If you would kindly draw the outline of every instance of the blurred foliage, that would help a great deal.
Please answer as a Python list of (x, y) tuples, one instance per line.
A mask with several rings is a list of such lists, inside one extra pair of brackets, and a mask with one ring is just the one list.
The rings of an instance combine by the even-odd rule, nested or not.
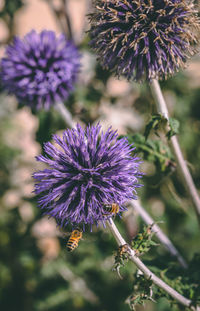
[(1, 42), (1, 40), (0, 39), (0, 44), (1, 44), (5, 43), (11, 40), (15, 34), (15, 27), (14, 20), (15, 14), (19, 8), (23, 7), (24, 3), (22, 0), (2, 0), (1, 2), (0, 19), (4, 19), (3, 20), (6, 24), (9, 30), (7, 39), (5, 40), (6, 42)]
[(163, 131), (166, 127), (167, 121), (162, 115), (158, 114), (151, 116), (151, 119), (147, 125), (146, 124), (144, 135), (146, 139), (147, 139), (152, 129), (153, 131), (154, 129), (154, 133), (159, 137), (158, 131), (162, 129)]
[(14, 15), (18, 9), (22, 7), (24, 3), (23, 2), (22, 0), (7, 0), (5, 1), (4, 1), (2, 9), (0, 12), (0, 18), (3, 17), (8, 16), (12, 18), (14, 17)]
[[(0, 196), (2, 196), (10, 187), (11, 181), (9, 177), (9, 173), (12, 167), (12, 164), (15, 158), (16, 157), (20, 154), (20, 150), (10, 146), (10, 144), (7, 144), (6, 139), (4, 136), (5, 131), (11, 127), (12, 126), (10, 120), (9, 116), (5, 116), (1, 117), (1, 114), (4, 114), (3, 108), (0, 115)], [(0, 97), (0, 101), (2, 102), (6, 98)]]
[(140, 305), (146, 306), (145, 305), (147, 301), (151, 301), (155, 302), (152, 297), (153, 293), (152, 286), (153, 288), (153, 284), (151, 280), (150, 279), (146, 280), (143, 275), (136, 273), (134, 283), (133, 290), (133, 294), (128, 297), (126, 301), (129, 305), (131, 310), (133, 310), (135, 311), (137, 306)]
[[(128, 311), (130, 306), (139, 310), (145, 302), (145, 310), (173, 311), (177, 310), (177, 305), (159, 289), (152, 285), (151, 280), (146, 281), (136, 270), (133, 264), (128, 261), (128, 254), (120, 249), (116, 249), (116, 244), (109, 232), (102, 228), (94, 228), (92, 233), (86, 233), (78, 248), (72, 254), (66, 251), (66, 240), (50, 230), (43, 236), (33, 230), (37, 226), (44, 228), (40, 223), (43, 216), (37, 206), (35, 198), (26, 198), (19, 192), (20, 200), (11, 208), (6, 197), (9, 191), (16, 191), (11, 177), (16, 169), (16, 157), (23, 151), (18, 148), (13, 148), (11, 143), (7, 141), (7, 134), (12, 126), (12, 121), (15, 116), (12, 112), (23, 107), (19, 106), (8, 109), (9, 101), (5, 101), (1, 95), (0, 106), (0, 222), (0, 309), (8, 311), (80, 311)], [(199, 269), (200, 263), (199, 250), (199, 233), (197, 221), (187, 194), (177, 173), (174, 158), (167, 144), (167, 139), (160, 134), (160, 126), (165, 123), (156, 113), (150, 90), (146, 84), (137, 85), (133, 83), (127, 94), (112, 95), (108, 86), (111, 74), (94, 61), (94, 56), (90, 60), (89, 79), (84, 79), (78, 84), (74, 93), (65, 104), (74, 117), (85, 123), (92, 123), (101, 117), (99, 108), (105, 102), (115, 108), (121, 102), (123, 109), (130, 108), (137, 112), (148, 124), (146, 128), (142, 120), (139, 129), (127, 129), (129, 142), (133, 143), (143, 162), (144, 176), (143, 180), (144, 186), (139, 192), (143, 205), (154, 218), (155, 222), (163, 220), (162, 228), (189, 263), (189, 270), (184, 270), (177, 265), (162, 245), (150, 248), (154, 242), (149, 231), (137, 234), (143, 226), (141, 220), (135, 215), (137, 224), (133, 223), (131, 229), (134, 233), (133, 245), (143, 256), (144, 263), (164, 280), (196, 304), (200, 296), (198, 284), (200, 279)], [(200, 188), (200, 143), (200, 104), (200, 83), (194, 84), (185, 71), (161, 83), (162, 88), (170, 105), (170, 122), (171, 130), (168, 134), (168, 138), (179, 132), (179, 138), (197, 187)], [(65, 123), (56, 111), (52, 109), (48, 112), (44, 111), (38, 112), (32, 111), (39, 124), (29, 148), (33, 148), (34, 138), (41, 145), (50, 139), (55, 132), (65, 128)], [(0, 15), (9, 27), (9, 41), (15, 33), (14, 18), (16, 12), (24, 3), (19, 0), (5, 0)], [(130, 238), (129, 229), (125, 220), (116, 218), (116, 223), (124, 237)], [(32, 218), (26, 219), (22, 205), (22, 201), (31, 205)], [(88, 46), (88, 37), (79, 44), (83, 53), (91, 53)], [(122, 280), (112, 269), (114, 264), (114, 270), (121, 271)], [(30, 167), (30, 176), (35, 168)], [(102, 116), (109, 121), (109, 115)], [(150, 305), (155, 299), (157, 304)], [(20, 165), (24, 165), (23, 160)]]
[[(196, 253), (190, 263), (187, 269), (183, 271), (173, 259), (167, 262), (167, 267), (157, 265), (156, 255), (152, 260), (151, 269), (156, 274), (165, 282), (181, 294), (191, 300), (193, 307), (200, 303), (200, 289), (199, 285), (200, 273), (199, 269), (200, 263), (200, 254)], [(170, 296), (163, 290), (155, 286), (150, 279), (145, 279), (143, 275), (139, 270), (134, 274), (133, 293), (126, 300), (132, 310), (135, 310), (136, 306), (143, 305), (148, 301), (156, 302), (159, 298), (166, 297), (169, 302), (179, 306), (181, 311), (183, 307), (178, 305), (177, 301)], [(159, 246), (153, 239), (154, 233), (152, 230), (154, 224), (148, 226), (144, 226), (143, 230), (136, 235), (131, 244), (137, 256), (143, 256), (150, 250), (152, 246)], [(129, 246), (126, 244), (121, 246), (116, 253), (115, 258), (114, 271), (115, 269), (122, 280), (122, 278), (119, 272), (120, 268), (125, 266), (129, 258)]]
[[(168, 284), (176, 290), (181, 294), (188, 298), (192, 300), (192, 305), (195, 306), (200, 303), (200, 290), (199, 283), (200, 275), (199, 271), (200, 259), (200, 254), (196, 253), (190, 262), (189, 265), (188, 269), (187, 269), (183, 271), (173, 262), (172, 262), (168, 264), (168, 268), (159, 271), (159, 276)], [(177, 304), (177, 302), (170, 297), (162, 290), (157, 288), (155, 292), (154, 300), (160, 297), (166, 296), (169, 302), (173, 304)], [(157, 272), (158, 274), (158, 269), (156, 268), (155, 268)], [(180, 309), (183, 307), (179, 305)]]
[(159, 171), (159, 173), (169, 174), (169, 172), (173, 171), (176, 166), (176, 163), (175, 163), (171, 152), (168, 146), (160, 140), (146, 139), (145, 136), (139, 133), (138, 133), (131, 135), (127, 135), (128, 140), (130, 144), (134, 143), (134, 146), (139, 154), (141, 155), (142, 159), (144, 159), (155, 164), (156, 167)]
[[(146, 124), (144, 135), (146, 139), (147, 139), (152, 129), (154, 132), (159, 138), (159, 130), (162, 130), (165, 134), (168, 139), (169, 139), (173, 136), (179, 134), (179, 121), (173, 118), (169, 118), (169, 122), (166, 118), (159, 114), (155, 114), (157, 115), (153, 115), (151, 119), (147, 125)], [(170, 128), (168, 129), (167, 129), (167, 125)], [(167, 132), (165, 131), (167, 130)]]
[(179, 128), (180, 124), (179, 121), (174, 118), (169, 118), (169, 125), (170, 129), (167, 133), (166, 135), (169, 140), (170, 140), (171, 137), (175, 135), (179, 134)]
[[(160, 269), (157, 265), (155, 266), (151, 265), (151, 270), (153, 271), (169, 285), (177, 291), (184, 296), (192, 300), (192, 306), (195, 306), (200, 303), (200, 296), (199, 279), (200, 275), (199, 274), (200, 254), (195, 254), (187, 270), (181, 270), (174, 261), (168, 262), (168, 268), (164, 269)], [(151, 279), (146, 280), (143, 275), (137, 272), (134, 277), (133, 289), (133, 293), (127, 298), (127, 302), (130, 306), (133, 311), (137, 305), (144, 305), (147, 300), (154, 302), (156, 302), (161, 298), (165, 297), (170, 304), (172, 309), (174, 306), (177, 311), (177, 309), (181, 310), (183, 309), (182, 305), (179, 305), (176, 300), (171, 297), (163, 290), (157, 287), (152, 283)], [(193, 272), (196, 271), (196, 273)]]

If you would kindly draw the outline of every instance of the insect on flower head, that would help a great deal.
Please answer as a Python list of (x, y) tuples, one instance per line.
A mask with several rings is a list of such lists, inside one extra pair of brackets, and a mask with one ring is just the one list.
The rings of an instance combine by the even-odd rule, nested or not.
[(129, 145), (126, 138), (122, 138), (118, 140), (118, 133), (110, 128), (105, 133), (101, 132), (101, 127), (99, 124), (95, 126), (89, 126), (84, 129), (79, 125), (72, 129), (65, 130), (62, 137), (55, 135), (52, 137), (58, 147), (49, 142), (44, 145), (45, 156), (41, 155), (36, 159), (47, 164), (48, 168), (33, 174), (36, 181), (35, 190), (35, 194), (40, 195), (39, 202), (39, 206), (49, 215), (55, 218), (58, 224), (63, 227), (70, 223), (73, 227), (80, 226), (98, 224), (99, 221), (104, 223), (105, 218), (112, 217), (112, 214), (105, 217), (104, 205), (108, 202), (114, 202), (119, 205), (119, 212), (124, 210), (123, 204), (129, 200), (136, 198), (136, 190), (140, 185), (137, 180), (142, 176), (139, 170), (139, 166), (140, 162), (137, 156), (133, 155), (134, 148)]

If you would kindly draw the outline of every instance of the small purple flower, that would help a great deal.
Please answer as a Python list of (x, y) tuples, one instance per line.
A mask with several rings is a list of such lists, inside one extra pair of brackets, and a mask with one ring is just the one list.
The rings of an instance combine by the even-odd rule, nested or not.
[(90, 14), (91, 26), (90, 32), (91, 38), (90, 45), (98, 55), (98, 59), (104, 67), (112, 71), (118, 76), (122, 76), (138, 81), (145, 80), (150, 80), (154, 78), (164, 79), (173, 74), (185, 65), (186, 60), (195, 52), (194, 45), (197, 41), (200, 22), (194, 7), (193, 0), (190, 1), (184, 0), (94, 0), (94, 12)]
[(36, 178), (35, 193), (43, 195), (39, 199), (39, 206), (46, 211), (47, 214), (55, 218), (58, 224), (63, 227), (69, 223), (73, 226), (79, 225), (84, 228), (84, 224), (98, 224), (98, 222), (110, 217), (105, 216), (105, 212), (103, 204), (114, 203), (119, 204), (120, 212), (124, 210), (123, 204), (129, 200), (136, 198), (136, 188), (142, 185), (138, 185), (138, 178), (142, 176), (139, 170), (139, 159), (132, 155), (134, 148), (129, 145), (126, 138), (122, 138), (117, 141), (118, 133), (110, 128), (104, 133), (101, 132), (101, 125), (89, 126), (84, 130), (79, 124), (75, 128), (64, 131), (62, 138), (54, 135), (53, 140), (58, 146), (57, 148), (49, 142), (43, 146), (47, 156), (38, 155), (37, 160), (46, 163), (50, 168), (34, 173), (33, 177)]
[(80, 66), (80, 55), (77, 49), (72, 42), (66, 40), (65, 35), (56, 36), (54, 32), (45, 30), (38, 34), (33, 30), (26, 35), (23, 39), (15, 38), (12, 44), (9, 45), (6, 50), (6, 55), (1, 62), (1, 78), (3, 86), (10, 94), (14, 94), (21, 103), (30, 105), (32, 107), (39, 109), (43, 107), (47, 109), (57, 101), (62, 101), (67, 99), (74, 86)]

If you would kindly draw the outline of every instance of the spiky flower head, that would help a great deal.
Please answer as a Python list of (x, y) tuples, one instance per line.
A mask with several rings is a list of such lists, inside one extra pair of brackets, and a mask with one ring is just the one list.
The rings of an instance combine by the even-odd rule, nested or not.
[(65, 227), (69, 222), (73, 227), (77, 225), (84, 227), (85, 224), (93, 225), (108, 218), (105, 214), (104, 204), (110, 204), (114, 203), (119, 204), (119, 210), (122, 211), (126, 208), (122, 205), (127, 201), (135, 198), (136, 188), (140, 186), (137, 179), (142, 175), (139, 171), (139, 162), (137, 157), (132, 155), (134, 148), (129, 145), (126, 138), (122, 138), (117, 141), (118, 136), (117, 132), (109, 128), (105, 133), (101, 132), (101, 125), (96, 126), (89, 126), (84, 130), (79, 124), (75, 128), (64, 131), (62, 138), (55, 135), (53, 137), (54, 142), (58, 145), (57, 147), (49, 142), (44, 145), (46, 156), (41, 155), (37, 157), (37, 160), (45, 163), (50, 167), (41, 171), (34, 173), (33, 177), (36, 178), (35, 193), (41, 195), (39, 199), (39, 206), (46, 211), (47, 214), (55, 218), (60, 226)]
[(32, 107), (39, 109), (43, 107), (47, 109), (57, 101), (61, 101), (67, 99), (74, 86), (80, 66), (80, 55), (77, 49), (72, 42), (66, 40), (65, 36), (61, 34), (57, 38), (54, 32), (45, 30), (40, 33), (36, 33), (34, 30), (30, 32), (22, 39), (15, 37), (14, 41), (7, 47), (5, 56), (1, 62), (1, 78), (4, 88), (10, 93), (15, 95), (21, 103), (30, 105)]
[(99, 60), (104, 67), (111, 70), (118, 76), (123, 75), (129, 79), (133, 79), (137, 81), (145, 80), (150, 80), (154, 78), (163, 79), (175, 73), (179, 68), (184, 67), (186, 61), (194, 52), (194, 45), (197, 41), (197, 30), (199, 30), (200, 24), (194, 7), (193, 0), (98, 0), (94, 0), (94, 12), (90, 14), (91, 28), (90, 30), (91, 40), (90, 44), (97, 54)]

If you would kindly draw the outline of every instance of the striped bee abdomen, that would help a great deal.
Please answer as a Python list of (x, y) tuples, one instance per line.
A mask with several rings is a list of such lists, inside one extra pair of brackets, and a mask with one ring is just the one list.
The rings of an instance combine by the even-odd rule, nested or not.
[(115, 216), (118, 212), (119, 214), (119, 205), (117, 203), (113, 203), (111, 204), (106, 204), (102, 205), (104, 206), (104, 211), (106, 212), (102, 215), (104, 216), (108, 216), (114, 214)]
[(78, 229), (74, 230), (73, 230), (70, 236), (66, 246), (68, 251), (70, 252), (77, 248), (78, 246), (78, 244), (80, 240), (82, 237), (82, 231), (81, 231)]

